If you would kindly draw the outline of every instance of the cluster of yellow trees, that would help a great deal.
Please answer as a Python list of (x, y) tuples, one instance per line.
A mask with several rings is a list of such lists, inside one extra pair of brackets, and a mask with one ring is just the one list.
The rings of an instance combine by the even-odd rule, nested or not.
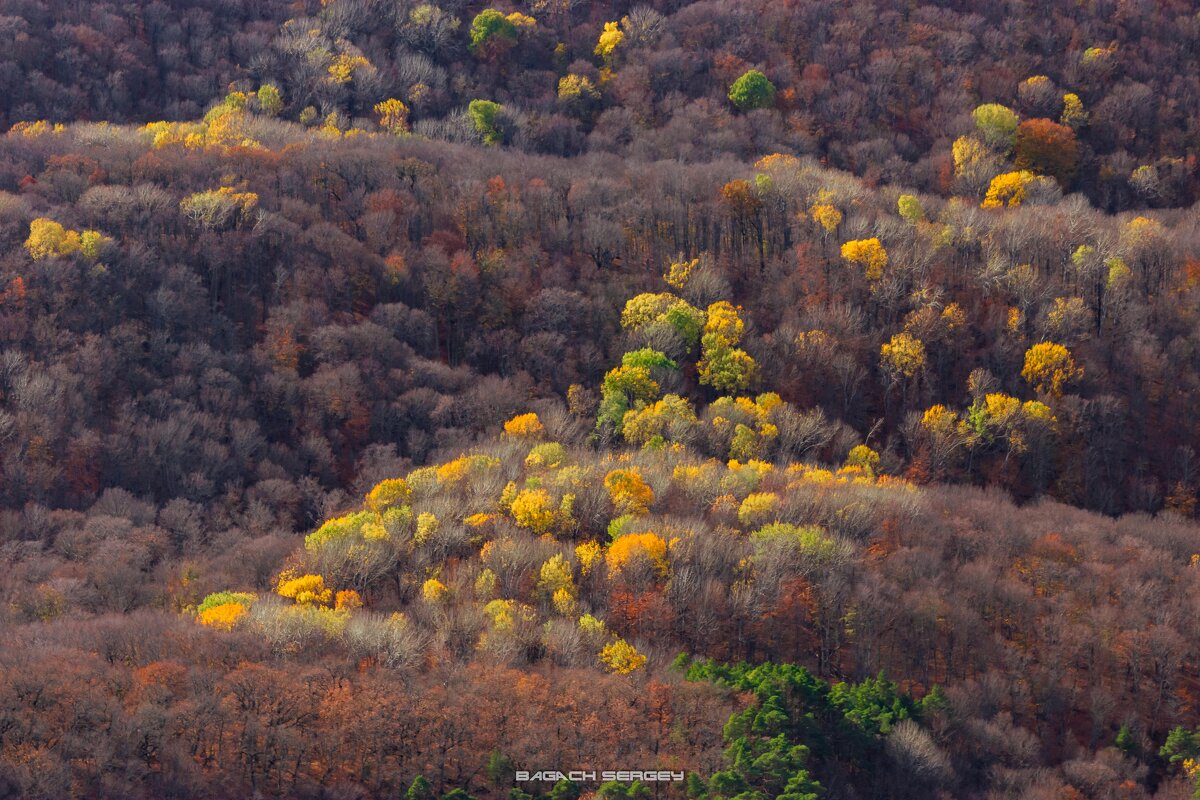
[(64, 257), (79, 254), (91, 261), (98, 261), (104, 247), (111, 243), (112, 239), (94, 230), (79, 231), (66, 228), (62, 224), (47, 218), (38, 218), (31, 222), (29, 235), (24, 244), (31, 258), (38, 260), (53, 257)]

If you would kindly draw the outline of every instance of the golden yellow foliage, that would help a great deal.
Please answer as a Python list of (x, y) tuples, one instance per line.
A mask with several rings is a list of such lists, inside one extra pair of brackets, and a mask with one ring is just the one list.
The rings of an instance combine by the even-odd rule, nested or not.
[(955, 140), (952, 146), (952, 155), (955, 167), (955, 174), (959, 177), (974, 177), (978, 169), (988, 158), (990, 153), (985, 145), (976, 138), (969, 136), (962, 136)]
[(845, 467), (858, 468), (867, 474), (873, 476), (880, 459), (879, 454), (871, 448), (866, 445), (857, 445), (849, 451), (845, 463)]
[(36, 260), (52, 257), (66, 256), (78, 251), (81, 246), (79, 233), (66, 228), (58, 222), (45, 218), (37, 218), (31, 222), (29, 236), (24, 244), (31, 257)]
[(617, 574), (634, 558), (646, 558), (660, 575), (664, 575), (668, 572), (667, 551), (667, 542), (659, 535), (650, 532), (622, 535), (609, 546), (605, 559), (610, 573)]
[(600, 93), (588, 76), (570, 73), (559, 79), (557, 93), (558, 99), (565, 102), (595, 100), (600, 97)]
[(847, 241), (841, 248), (841, 256), (845, 261), (861, 266), (864, 270), (864, 275), (869, 280), (877, 280), (882, 277), (883, 271), (888, 263), (888, 256), (879, 239), (873, 237), (869, 239)]
[(511, 512), (516, 524), (533, 532), (539, 534), (547, 533), (554, 524), (554, 512), (550, 495), (544, 489), (527, 489), (518, 493), (511, 503)]
[(24, 138), (36, 138), (50, 133), (59, 134), (66, 130), (62, 124), (56, 124), (52, 126), (48, 120), (38, 120), (36, 121), (20, 121), (13, 124), (9, 129), (8, 133), (22, 136)]
[(552, 596), (560, 590), (565, 590), (574, 596), (575, 587), (571, 565), (561, 554), (556, 554), (543, 563), (539, 571), (539, 576), (537, 586), (539, 592)]
[(276, 591), (280, 596), (294, 600), (299, 605), (328, 605), (334, 596), (332, 590), (326, 587), (323, 576), (318, 574), (308, 574), (292, 578), (288, 573), (284, 573), (280, 578)]
[(477, 598), (481, 600), (485, 600), (494, 598), (498, 581), (496, 574), (489, 568), (485, 568), (477, 577), (474, 584), (474, 591)]
[(226, 603), (206, 609), (198, 617), (200, 623), (206, 626), (227, 630), (231, 630), (247, 613), (247, 609), (245, 605), (238, 603)]
[(611, 60), (612, 55), (617, 46), (621, 43), (624, 37), (624, 33), (619, 28), (616, 21), (605, 22), (604, 27), (594, 51), (595, 55), (599, 56), (607, 62)]
[(449, 592), (448, 588), (440, 581), (435, 578), (429, 578), (422, 584), (422, 596), (425, 601), (434, 604), (439, 603), (448, 598)]
[(681, 290), (685, 288), (695, 267), (699, 264), (699, 257), (688, 261), (676, 262), (671, 264), (664, 276), (664, 281), (676, 289)]
[(438, 529), (439, 525), (439, 520), (433, 513), (427, 512), (423, 512), (418, 515), (414, 537), (414, 542), (419, 545), (429, 540)]
[(599, 656), (601, 661), (609, 671), (618, 674), (629, 674), (643, 667), (646, 661), (646, 656), (642, 655), (631, 645), (622, 639), (618, 638), (601, 649)]
[(830, 204), (826, 203), (814, 203), (809, 210), (809, 214), (816, 223), (820, 225), (826, 235), (833, 235), (843, 220), (843, 215), (837, 208)]
[(926, 355), (924, 345), (920, 340), (906, 333), (899, 333), (892, 336), (890, 342), (881, 345), (881, 364), (886, 372), (896, 377), (912, 378), (925, 367)]
[(1088, 119), (1088, 113), (1084, 110), (1082, 102), (1078, 95), (1073, 93), (1067, 93), (1063, 95), (1063, 109), (1060, 118), (1060, 123), (1069, 127), (1076, 128), (1086, 123)]
[(770, 520), (778, 510), (779, 498), (775, 493), (768, 492), (750, 493), (741, 503), (737, 513), (739, 521), (746, 527), (756, 527)]
[(579, 560), (582, 574), (585, 576), (589, 574), (595, 565), (603, 557), (603, 550), (599, 543), (594, 541), (589, 541), (577, 545), (575, 549), (576, 558)]
[(504, 432), (511, 436), (527, 437), (538, 436), (544, 432), (544, 427), (536, 413), (526, 413), (515, 417), (504, 423)]
[(335, 57), (327, 69), (328, 76), (327, 80), (334, 84), (346, 84), (353, 78), (356, 71), (364, 67), (370, 67), (369, 61), (362, 55), (340, 54)]
[(379, 126), (386, 131), (393, 134), (399, 134), (409, 131), (408, 120), (409, 109), (403, 102), (395, 98), (390, 98), (376, 104), (373, 110), (379, 117), (378, 122)]
[(958, 424), (958, 415), (941, 404), (937, 404), (924, 411), (920, 424), (922, 428), (932, 433), (945, 435), (955, 431)]
[(602, 636), (607, 632), (603, 621), (590, 614), (584, 614), (579, 618), (578, 623), (580, 629), (587, 634), (597, 636)]
[(531, 622), (536, 620), (536, 614), (533, 609), (523, 603), (510, 599), (497, 599), (491, 601), (484, 606), (484, 612), (492, 621), (493, 627), (498, 630), (511, 630), (517, 621)]
[(368, 508), (377, 514), (381, 514), (386, 510), (394, 506), (407, 504), (411, 495), (411, 491), (405, 479), (395, 478), (397, 479), (386, 479), (375, 486), (365, 497), (365, 502)]
[(999, 174), (993, 178), (987, 190), (984, 201), (981, 205), (982, 208), (999, 208), (1005, 206), (1012, 207), (1019, 206), (1025, 198), (1025, 193), (1028, 186), (1035, 180), (1036, 176), (1028, 170), (1022, 170)]
[(505, 19), (514, 26), (518, 28), (532, 28), (536, 26), (536, 18), (519, 12), (513, 12), (505, 16)]
[(617, 469), (609, 472), (604, 479), (604, 484), (618, 513), (640, 515), (647, 513), (654, 500), (654, 493), (650, 486), (646, 483), (638, 469), (632, 467), (627, 469)]
[(1076, 365), (1072, 355), (1066, 347), (1052, 342), (1040, 342), (1027, 350), (1021, 375), (1037, 392), (1057, 398), (1062, 396), (1066, 384), (1082, 376), (1083, 370)]
[(348, 611), (362, 608), (363, 605), (361, 597), (357, 591), (353, 590), (343, 590), (337, 592), (335, 596), (335, 610), (340, 611)]
[(573, 617), (576, 613), (578, 604), (573, 593), (565, 588), (556, 589), (552, 598), (552, 602), (555, 609), (560, 615), (567, 617)]

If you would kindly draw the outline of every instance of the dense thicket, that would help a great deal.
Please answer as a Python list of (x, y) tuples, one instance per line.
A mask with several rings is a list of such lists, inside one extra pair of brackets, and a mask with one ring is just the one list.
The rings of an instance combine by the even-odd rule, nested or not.
[[(697, 258), (696, 276), (682, 293), (701, 309), (720, 299), (738, 303), (748, 326), (742, 345), (759, 367), (744, 388), (775, 391), (801, 408), (825, 414), (822, 456), (837, 462), (868, 433), (888, 468), (918, 478), (985, 482), (1107, 511), (1194, 509), (1199, 432), (1189, 411), (1198, 401), (1193, 212), (1113, 218), (1042, 187), (1016, 208), (980, 209), (972, 202), (909, 198), (921, 216), (902, 218), (894, 189), (871, 191), (855, 181), (795, 160), (637, 165), (598, 155), (566, 160), (390, 137), (306, 138), (294, 127), (251, 115), (243, 124), (274, 149), (153, 147), (150, 134), (93, 127), (36, 136), (12, 134), (3, 141), (2, 279), (4, 503), (85, 509), (107, 489), (119, 488), (202, 521), (208, 532), (242, 526), (248, 512), (259, 532), (307, 527), (387, 469), (459, 447), (537, 395), (564, 396), (572, 383), (595, 390), (623, 351), (646, 342), (680, 359), (682, 343), (619, 326), (621, 308), (635, 294), (672, 289), (661, 277), (670, 264)], [(24, 244), (39, 218), (106, 237), (99, 253), (33, 258)], [(1023, 434), (985, 398), (1046, 399), (1056, 419), (1045, 435)], [(1057, 387), (1025, 371), (1029, 351), (1040, 341), (1065, 346), (1073, 367)], [(922, 415), (937, 404), (959, 414), (973, 435), (921, 425)], [(880, 351), (897, 337), (920, 345), (919, 360), (903, 365)], [(846, 248), (874, 240), (884, 263), (877, 271)], [(717, 394), (686, 375), (674, 390), (709, 400)], [(190, 524), (180, 542), (201, 536)]]
[(131, 121), (167, 118), (184, 119), (199, 116), (213, 97), (221, 94), (231, 82), (244, 79), (254, 56), (268, 46), (294, 7), (283, 0), (266, 0), (244, 3), (221, 0), (174, 0), (137, 3), (7, 0), (0, 4), (0, 128), (7, 128), (16, 122), (50, 118), (56, 121), (86, 120)]
[[(706, 162), (718, 157), (749, 158), (775, 149), (810, 154), (876, 182), (902, 182), (945, 194), (953, 189), (952, 141), (976, 128), (970, 115), (979, 104), (1002, 103), (1029, 121), (1063, 122), (1078, 139), (1077, 167), (1059, 176), (1107, 210), (1190, 204), (1195, 198), (1200, 24), (1187, 2), (1147, 3), (1079, 2), (933, 3), (719, 2), (583, 3), (540, 0), (515, 5), (533, 23), (475, 27), (482, 3), (361, 0), (289, 3), (194, 2), (125, 4), (7, 1), (0, 8), (0, 74), (9, 90), (0, 101), (0, 125), (33, 119), (139, 121), (193, 117), (230, 82), (275, 82), (284, 90), (285, 114), (294, 119), (311, 105), (312, 119), (370, 117), (375, 104), (391, 96), (406, 103), (419, 130), (458, 140), (475, 137), (463, 110), (473, 99), (497, 102), (503, 110), (499, 136), (530, 152), (568, 154), (594, 150), (638, 158)], [(766, 107), (730, 103), (730, 88), (749, 70), (758, 70), (775, 88)], [(598, 36), (608, 20), (621, 36), (599, 51)]]

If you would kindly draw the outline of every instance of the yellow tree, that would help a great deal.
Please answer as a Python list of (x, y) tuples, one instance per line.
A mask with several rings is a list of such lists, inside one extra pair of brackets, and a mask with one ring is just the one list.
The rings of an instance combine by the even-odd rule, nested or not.
[(1020, 205), (1025, 198), (1027, 188), (1033, 183), (1036, 177), (1033, 173), (1027, 170), (1022, 170), (1000, 174), (992, 179), (981, 207), (986, 208), (999, 208), (1005, 206), (1014, 207)]
[(607, 645), (600, 651), (599, 658), (609, 671), (618, 674), (628, 674), (643, 667), (647, 659), (632, 646), (622, 639), (618, 638)]
[(926, 354), (924, 345), (921, 340), (902, 332), (892, 336), (889, 342), (881, 345), (881, 367), (891, 380), (912, 379), (923, 369), (926, 363)]
[(603, 30), (599, 37), (594, 53), (602, 59), (606, 65), (611, 65), (614, 51), (624, 39), (624, 34), (620, 29), (616, 21), (605, 22)]
[(888, 255), (878, 238), (873, 237), (869, 239), (848, 241), (841, 247), (841, 255), (843, 259), (852, 264), (861, 266), (867, 279), (873, 281), (882, 277), (883, 271), (888, 263)]
[(640, 515), (646, 514), (654, 500), (654, 493), (637, 468), (617, 469), (608, 473), (603, 482), (619, 515), (627, 514)]
[(605, 558), (610, 574), (616, 575), (621, 573), (632, 561), (641, 560), (649, 563), (660, 576), (665, 576), (668, 570), (667, 551), (667, 542), (659, 535), (650, 532), (625, 534), (616, 539), (608, 549)]
[(29, 236), (24, 244), (31, 257), (36, 260), (52, 257), (69, 255), (80, 250), (81, 244), (79, 233), (68, 229), (56, 221), (46, 218), (37, 218), (31, 222)]
[(516, 416), (504, 423), (505, 434), (512, 437), (525, 438), (534, 438), (540, 436), (545, 430), (537, 414), (531, 412)]
[(374, 109), (375, 113), (379, 116), (378, 123), (382, 129), (392, 134), (397, 135), (409, 131), (408, 120), (409, 109), (403, 102), (395, 98), (390, 98), (375, 104)]
[(697, 366), (700, 382), (720, 390), (735, 393), (743, 391), (750, 385), (756, 370), (756, 364), (747, 352), (735, 346), (741, 341), (745, 326), (736, 308), (726, 301), (720, 301), (709, 306), (703, 334), (701, 338), (702, 356)]
[(1075, 364), (1074, 358), (1066, 347), (1052, 342), (1040, 342), (1027, 350), (1021, 375), (1038, 393), (1057, 398), (1062, 396), (1066, 384), (1082, 376), (1084, 371)]
[(511, 506), (511, 511), (515, 522), (521, 527), (528, 529), (537, 534), (547, 533), (553, 525), (555, 520), (554, 509), (550, 495), (543, 489), (528, 489), (520, 492), (514, 499)]
[(333, 591), (326, 587), (323, 576), (318, 574), (308, 574), (293, 578), (289, 572), (280, 576), (276, 591), (280, 596), (294, 600), (299, 605), (310, 605), (327, 606), (333, 599)]

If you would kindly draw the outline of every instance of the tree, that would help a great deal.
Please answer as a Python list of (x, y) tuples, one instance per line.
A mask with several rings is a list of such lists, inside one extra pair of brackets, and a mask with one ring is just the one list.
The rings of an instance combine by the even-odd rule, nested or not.
[(197, 608), (197, 619), (201, 624), (225, 630), (231, 630), (240, 620), (244, 618), (256, 598), (254, 594), (242, 592), (223, 591), (207, 595)]
[(659, 391), (659, 385), (653, 378), (649, 366), (622, 365), (605, 374), (601, 387), (601, 399), (598, 412), (597, 423), (598, 428), (611, 428), (614, 433), (621, 433), (627, 412), (638, 409), (655, 398)]
[(386, 131), (392, 134), (397, 135), (408, 131), (408, 117), (409, 109), (404, 103), (394, 97), (375, 104), (374, 109), (379, 118), (377, 123)]
[(1063, 125), (1067, 126), (1076, 131), (1087, 124), (1088, 116), (1078, 95), (1071, 93), (1063, 94), (1062, 102), (1063, 106), (1059, 122)]
[(726, 301), (720, 301), (709, 306), (703, 334), (701, 338), (702, 354), (697, 366), (700, 382), (721, 391), (739, 393), (747, 388), (755, 375), (756, 365), (752, 358), (743, 350), (735, 346), (740, 343), (745, 327), (736, 308)]
[(660, 400), (641, 409), (626, 411), (622, 421), (622, 431), (627, 442), (637, 446), (653, 445), (668, 442), (686, 442), (699, 420), (688, 399), (669, 393)]
[(419, 774), (413, 781), (405, 793), (404, 800), (434, 800), (435, 795), (432, 786), (429, 781)]
[(611, 500), (619, 515), (631, 514), (636, 515), (646, 514), (654, 500), (654, 492), (646, 482), (637, 468), (631, 467), (609, 471), (604, 480), (604, 485), (609, 493)]
[(1012, 147), (1018, 124), (1019, 119), (1015, 112), (1001, 104), (992, 103), (978, 106), (972, 113), (972, 117), (977, 129), (989, 146), (1003, 153), (1007, 153)]
[(814, 203), (809, 210), (810, 216), (822, 229), (823, 236), (833, 235), (843, 220), (843, 215), (836, 207), (829, 203)]
[(881, 345), (881, 366), (884, 372), (893, 382), (903, 379), (910, 379), (916, 376), (926, 365), (926, 354), (924, 344), (918, 339), (906, 333), (901, 332), (892, 336), (889, 342)]
[(1023, 122), (1018, 126), (1015, 139), (1015, 164), (1019, 170), (1030, 170), (1053, 177), (1065, 188), (1074, 177), (1078, 164), (1078, 146), (1074, 132), (1071, 128), (1046, 119), (1031, 119)]
[(514, 499), (511, 505), (511, 511), (515, 522), (520, 526), (528, 529), (537, 534), (548, 533), (555, 521), (554, 507), (550, 496), (545, 489), (527, 489), (520, 492)]
[(625, 35), (619, 28), (617, 22), (611, 21), (605, 23), (593, 53), (598, 56), (607, 64), (611, 64), (615, 49), (621, 44)]
[(610, 575), (616, 576), (627, 570), (633, 562), (650, 566), (655, 574), (661, 577), (666, 576), (669, 568), (667, 556), (668, 544), (660, 535), (650, 532), (643, 533), (628, 533), (618, 536), (606, 552), (605, 559)]
[(473, 20), (469, 30), (470, 40), (469, 50), (477, 54), (494, 54), (508, 48), (517, 40), (518, 34), (517, 26), (502, 12), (489, 8), (479, 12)]
[(504, 423), (504, 431), (507, 436), (521, 438), (538, 438), (544, 433), (545, 429), (537, 414), (530, 412), (513, 417)]
[(1077, 366), (1068, 348), (1054, 342), (1042, 342), (1032, 346), (1026, 352), (1021, 376), (1040, 394), (1058, 398), (1062, 396), (1066, 385), (1082, 376), (1084, 371)]
[(567, 113), (585, 120), (589, 119), (596, 109), (600, 99), (600, 92), (586, 75), (570, 73), (559, 79), (557, 94), (559, 102)]
[(900, 216), (911, 224), (915, 224), (925, 221), (925, 213), (918, 198), (913, 195), (907, 194), (902, 194), (898, 199), (897, 205)]
[(476, 131), (483, 139), (484, 143), (490, 145), (499, 143), (503, 138), (503, 132), (499, 126), (498, 116), (501, 110), (501, 105), (492, 101), (481, 99), (476, 99), (469, 102), (468, 113)]
[(847, 262), (861, 266), (867, 279), (872, 281), (880, 279), (888, 263), (888, 255), (878, 238), (873, 237), (869, 239), (849, 241), (842, 245), (841, 256)]
[(741, 111), (747, 111), (770, 107), (774, 104), (776, 96), (776, 89), (773, 83), (761, 72), (757, 70), (748, 70), (730, 85), (728, 95), (731, 102)]
[(640, 669), (645, 665), (647, 659), (632, 646), (619, 637), (608, 644), (600, 651), (599, 658), (606, 668), (611, 672), (622, 675), (631, 673)]
[(24, 244), (31, 257), (36, 260), (52, 257), (60, 257), (70, 255), (80, 250), (81, 245), (79, 233), (66, 228), (58, 222), (45, 218), (37, 218), (31, 222), (29, 236)]
[(256, 101), (261, 111), (266, 115), (270, 117), (278, 116), (282, 112), (284, 105), (282, 96), (278, 88), (272, 84), (263, 84), (259, 88), (256, 94)]
[(987, 190), (985, 198), (980, 207), (985, 208), (999, 208), (1005, 206), (1013, 207), (1021, 204), (1025, 198), (1027, 188), (1032, 184), (1036, 177), (1033, 173), (1027, 170), (1022, 170), (997, 175), (991, 182)]
[(333, 591), (325, 585), (324, 577), (319, 574), (306, 574), (294, 578), (288, 571), (280, 575), (276, 591), (281, 597), (293, 599), (297, 605), (312, 605), (325, 606), (329, 605), (333, 598)]

